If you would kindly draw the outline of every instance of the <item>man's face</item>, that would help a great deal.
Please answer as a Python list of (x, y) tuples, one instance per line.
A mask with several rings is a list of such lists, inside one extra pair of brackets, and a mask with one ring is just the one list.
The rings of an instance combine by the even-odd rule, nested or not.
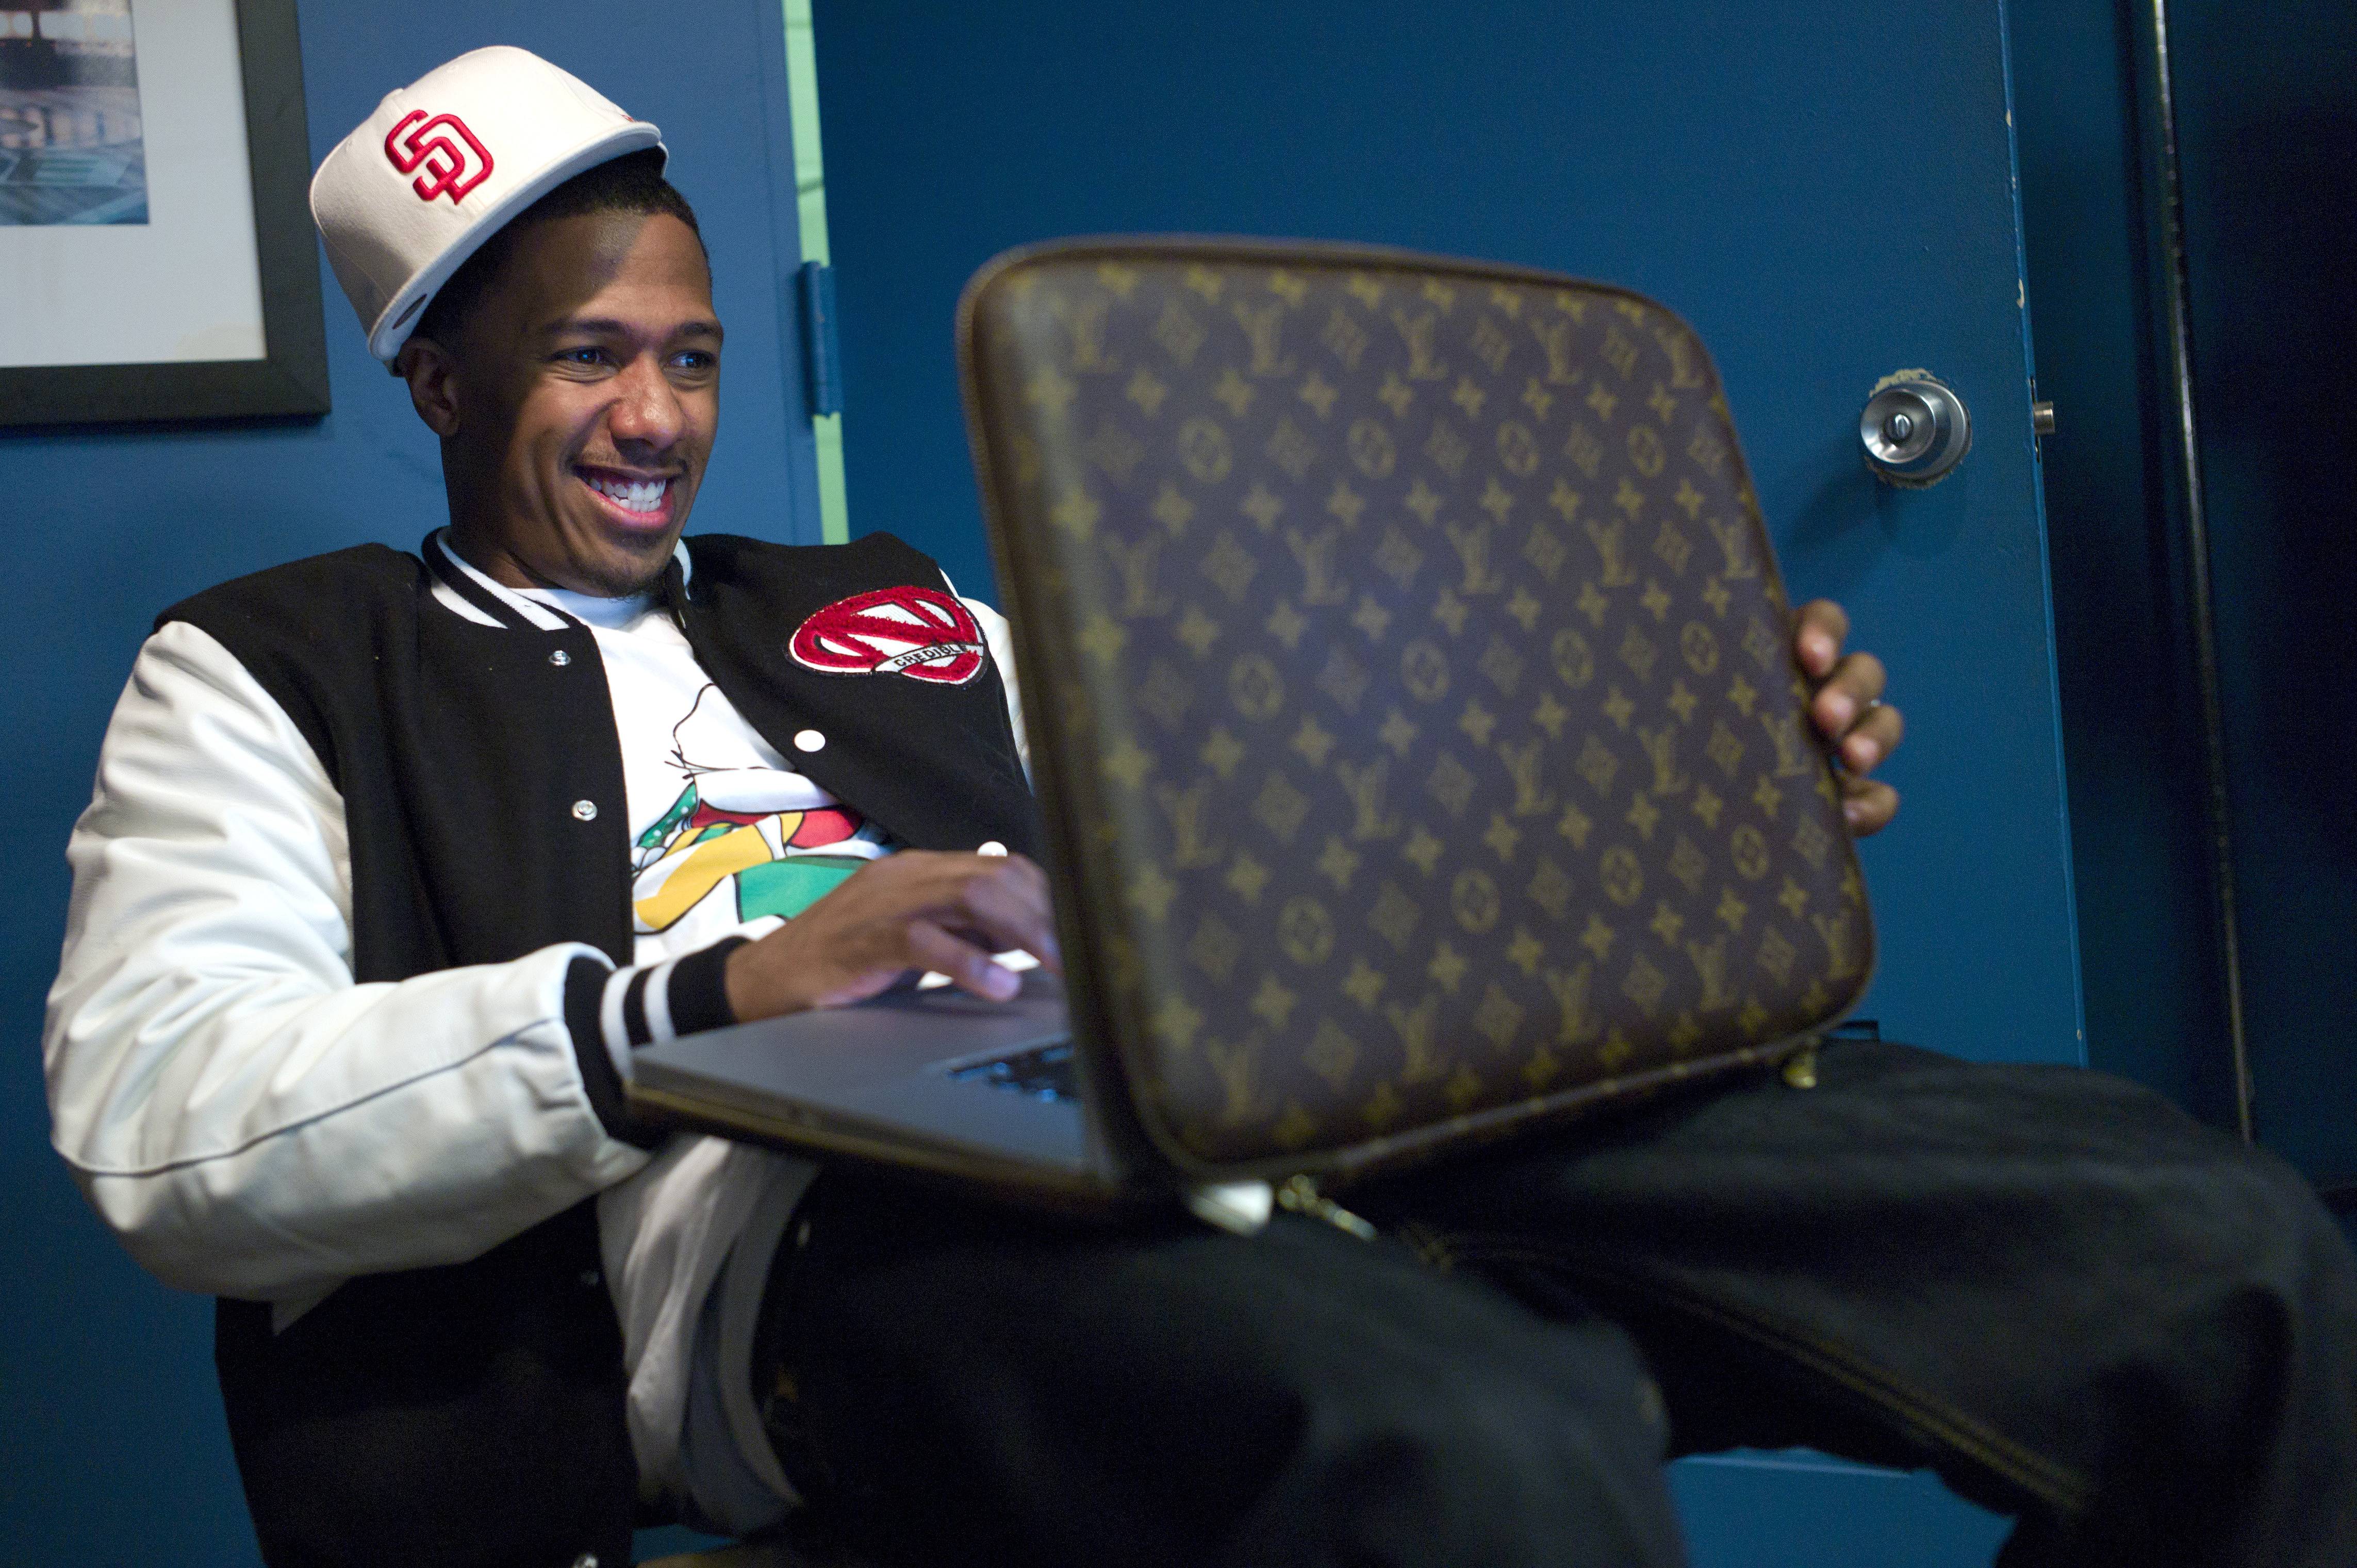
[(420, 410), (442, 435), (457, 549), (477, 566), (512, 586), (552, 586), (613, 597), (643, 590), (662, 575), (691, 508), (716, 434), (721, 331), (712, 302), (708, 267), (694, 232), (670, 215), (597, 213), (536, 223), (517, 235), (514, 249), (452, 345), (447, 395), (453, 428), (444, 429), (421, 396)]

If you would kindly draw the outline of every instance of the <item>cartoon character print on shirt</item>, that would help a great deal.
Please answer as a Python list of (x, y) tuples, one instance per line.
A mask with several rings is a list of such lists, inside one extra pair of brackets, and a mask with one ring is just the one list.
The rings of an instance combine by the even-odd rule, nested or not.
[(716, 766), (716, 759), (742, 754), (743, 746), (726, 721), (705, 714), (717, 689), (707, 682), (674, 728), (670, 763), (684, 776), (683, 788), (669, 809), (640, 835), (634, 847), (632, 900), (636, 929), (640, 935), (666, 931), (711, 897), (733, 897), (735, 921), (797, 915), (885, 849), (880, 833), (800, 773), (768, 767)]

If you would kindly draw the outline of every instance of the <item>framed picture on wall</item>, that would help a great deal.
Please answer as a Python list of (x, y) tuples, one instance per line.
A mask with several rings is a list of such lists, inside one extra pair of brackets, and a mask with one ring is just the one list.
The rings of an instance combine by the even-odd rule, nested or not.
[(310, 171), (295, 0), (0, 0), (0, 426), (317, 415), (329, 408), (318, 269), (305, 194)]

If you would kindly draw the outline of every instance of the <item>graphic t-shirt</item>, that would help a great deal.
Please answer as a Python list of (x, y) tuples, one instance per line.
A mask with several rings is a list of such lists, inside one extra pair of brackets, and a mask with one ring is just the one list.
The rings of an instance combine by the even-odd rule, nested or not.
[[(513, 596), (570, 615), (591, 628), (608, 680), (623, 763), (632, 869), (633, 962), (651, 965), (696, 950), (734, 933), (758, 939), (802, 911), (888, 847), (879, 832), (800, 772), (746, 721), (698, 665), (684, 636), (651, 595), (614, 600), (556, 590), (510, 590)], [(645, 1168), (599, 1198), (601, 1248), (624, 1333), (630, 1431), (643, 1473), (683, 1502), (694, 1521), (737, 1531), (775, 1521), (793, 1498), (749, 1403), (750, 1338), (776, 1239), (816, 1169), (808, 1162), (716, 1138), (675, 1135)], [(734, 1299), (726, 1334), (718, 1309), (723, 1298)]]
[[(752, 728), (698, 666), (684, 636), (651, 596), (610, 600), (555, 590), (513, 590), (497, 584), (452, 553), (481, 587), (545, 630), (570, 616), (591, 628), (608, 684), (625, 776), (636, 965), (679, 958), (737, 932), (757, 939), (778, 928), (891, 845), (851, 804), (833, 799)], [(691, 1520), (738, 1534), (773, 1524), (795, 1501), (750, 1401), (749, 1355), (770, 1262), (793, 1209), (816, 1172), (809, 1161), (717, 1138), (678, 1134), (642, 1170), (598, 1197), (601, 1253), (624, 1337), (630, 1434), (643, 1481), (679, 1499)], [(1025, 740), (1013, 691), (1006, 622), (986, 605), (965, 599), (1007, 684), (1018, 754)], [(474, 613), (458, 596), (438, 587), (436, 597), (461, 616)], [(793, 744), (823, 746), (825, 736), (805, 730)]]
[[(592, 630), (608, 682), (624, 772), (630, 843), (634, 964), (649, 964), (693, 952), (733, 933), (758, 939), (813, 903), (866, 863), (888, 852), (883, 834), (801, 772), (747, 722), (697, 663), (686, 638), (651, 594), (612, 599), (554, 589), (512, 589), (499, 584), (453, 553), (451, 557), (479, 585), (543, 629), (556, 629), (568, 616)], [(436, 597), (462, 614), (474, 614), (457, 595), (437, 587)], [(823, 747), (824, 736), (807, 729), (795, 743)], [(985, 606), (974, 608), (1001, 628), (1004, 623)]]
[(614, 701), (625, 773), (632, 858), (631, 906), (639, 963), (694, 950), (737, 930), (758, 937), (806, 908), (885, 849), (881, 833), (795, 768), (748, 725), (695, 662), (685, 639), (668, 616), (648, 599), (604, 600), (553, 591), (533, 595), (592, 626)]

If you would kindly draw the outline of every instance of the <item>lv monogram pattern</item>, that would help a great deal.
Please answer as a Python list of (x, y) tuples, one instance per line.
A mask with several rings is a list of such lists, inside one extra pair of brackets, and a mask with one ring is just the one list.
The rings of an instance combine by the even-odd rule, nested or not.
[(1806, 729), (1785, 604), (1714, 369), (1686, 328), (1653, 303), (1595, 285), (1368, 252), (1109, 245), (1047, 251), (996, 273), (974, 296), (969, 356), (978, 437), (1044, 724), (1079, 732), (1050, 785), (1087, 825), (1079, 870), (1083, 918), (1114, 977), (1105, 1004), (1147, 1123), (1202, 1164), (1334, 1163), (1770, 1055), (1857, 994), (1871, 958), (1867, 910), (1826, 761)]

